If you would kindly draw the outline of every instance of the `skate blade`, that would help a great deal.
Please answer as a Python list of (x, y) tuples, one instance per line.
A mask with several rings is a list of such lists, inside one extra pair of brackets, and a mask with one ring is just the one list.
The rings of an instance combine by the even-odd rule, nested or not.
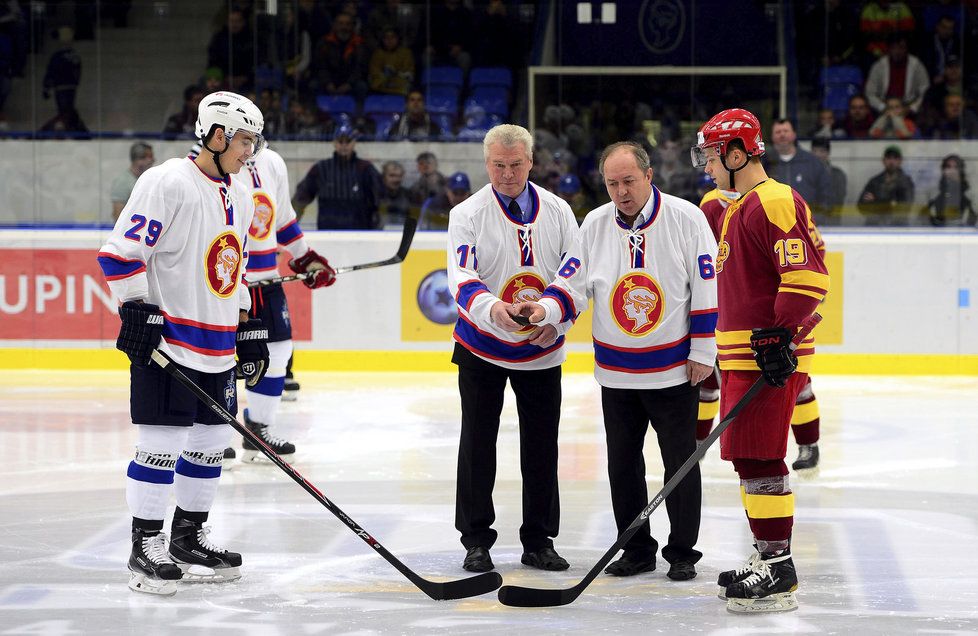
[(176, 563), (183, 573), (181, 581), (191, 583), (214, 583), (227, 582), (239, 579), (241, 576), (239, 569), (236, 567), (223, 568), (215, 569), (197, 564)]
[(128, 586), (130, 589), (136, 592), (162, 596), (173, 596), (177, 591), (176, 581), (151, 578), (131, 571)]
[(786, 612), (796, 610), (798, 605), (794, 592), (788, 592), (786, 593), (774, 594), (770, 596), (758, 599), (727, 598), (727, 610), (734, 613)]
[(297, 401), (297, 396), (295, 391), (284, 391), (281, 397), (281, 401), (286, 402), (293, 402)]
[(717, 592), (717, 597), (721, 600), (722, 600), (726, 601), (727, 599), (725, 592), (726, 587), (725, 589), (721, 587), (718, 593)]
[[(253, 450), (243, 450), (242, 455), (242, 463), (265, 464), (271, 464), (270, 460), (265, 455), (259, 451)], [(279, 454), (279, 457), (289, 462), (294, 457), (294, 453), (288, 454)]]

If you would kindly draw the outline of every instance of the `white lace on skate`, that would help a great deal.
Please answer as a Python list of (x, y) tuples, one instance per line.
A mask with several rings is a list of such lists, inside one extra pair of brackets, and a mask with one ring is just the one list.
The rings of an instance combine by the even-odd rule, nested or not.
[[(764, 597), (751, 599), (727, 597), (727, 609), (734, 613), (783, 612), (797, 609), (798, 605), (793, 591), (771, 594)], [(775, 563), (791, 558), (790, 554), (786, 554), (766, 561), (759, 558), (752, 574), (738, 584), (747, 587), (759, 584), (767, 578), (773, 585), (775, 581), (771, 573), (770, 564)]]
[(270, 433), (267, 426), (262, 426), (259, 435), (262, 440), (268, 445), (274, 449), (274, 448), (283, 446), (289, 442), (285, 439), (276, 437)]
[[(734, 574), (735, 578), (738, 578), (755, 571), (757, 566), (762, 560), (759, 552), (755, 551), (749, 558), (745, 565), (735, 570)], [(727, 600), (725, 593), (726, 589), (725, 587), (721, 587), (718, 593), (718, 598), (721, 600)]]
[[(177, 592), (176, 580), (165, 580), (151, 577), (141, 572), (130, 571), (130, 576), (128, 586), (133, 591), (157, 595), (170, 596)], [(167, 550), (165, 533), (161, 532), (155, 535), (144, 537), (141, 543), (141, 547), (148, 560), (157, 565), (175, 562), (170, 558)]]
[[(238, 579), (241, 575), (238, 567), (212, 568), (198, 564), (177, 563), (183, 572), (183, 580), (189, 582), (226, 582)], [(210, 526), (202, 526), (197, 533), (197, 540), (200, 546), (209, 551), (218, 554), (227, 554), (227, 550), (219, 547), (210, 542), (207, 535), (211, 532)]]

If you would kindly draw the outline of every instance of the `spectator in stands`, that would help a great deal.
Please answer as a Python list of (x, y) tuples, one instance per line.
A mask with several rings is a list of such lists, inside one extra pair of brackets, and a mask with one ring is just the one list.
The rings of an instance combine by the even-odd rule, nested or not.
[(203, 89), (203, 94), (206, 95), (221, 90), (225, 88), (223, 71), (216, 67), (210, 67), (205, 70), (204, 75), (201, 81), (201, 85)]
[(902, 153), (898, 146), (890, 146), (885, 149), (883, 156), (884, 171), (874, 176), (868, 181), (859, 198), (857, 207), (865, 217), (866, 225), (872, 226), (907, 225), (907, 215), (914, 198), (914, 184), (910, 176), (902, 171)]
[[(39, 131), (46, 133), (55, 133), (46, 137), (57, 139), (62, 138), (73, 138), (71, 139), (90, 138), (86, 135), (80, 134), (89, 132), (86, 126), (80, 117), (78, 111), (73, 108), (70, 111), (60, 112), (43, 124)], [(72, 133), (65, 135), (56, 133)]]
[(853, 139), (869, 138), (869, 131), (875, 119), (871, 108), (868, 101), (864, 95), (854, 95), (849, 99), (847, 115), (843, 122), (842, 126), (848, 138)]
[(110, 197), (112, 205), (112, 217), (113, 221), (117, 220), (119, 215), (129, 198), (138, 177), (151, 167), (155, 162), (152, 146), (144, 142), (136, 142), (131, 145), (129, 150), (130, 164), (128, 168), (113, 179), (110, 191)]
[(311, 41), (315, 47), (321, 38), (330, 32), (331, 28), (331, 19), (329, 13), (320, 4), (319, 0), (298, 0), (298, 9), (297, 24), (302, 25), (309, 33)]
[(459, 67), (466, 71), (472, 66), (472, 60), (470, 48), (474, 42), (475, 32), (472, 12), (458, 0), (441, 0), (441, 2), (425, 3), (429, 8), (430, 39), (427, 50), (433, 65), (449, 65)]
[[(19, 2), (15, 0), (0, 0), (0, 60), (6, 56), (6, 60), (10, 77), (23, 77), (29, 45), (30, 35), (30, 29)], [(43, 32), (43, 22), (41, 18), (32, 15), (32, 26), (37, 27), (39, 23)], [(4, 80), (0, 76), (0, 84)], [(2, 111), (2, 104), (0, 104), (0, 111)], [(4, 64), (0, 61), (0, 67)]]
[(343, 125), (338, 130), (334, 139), (334, 152), (333, 157), (316, 162), (296, 188), (292, 203), (299, 217), (313, 199), (318, 199), (317, 230), (371, 230), (380, 228), (380, 220), (378, 212), (378, 195), (380, 188), (380, 175), (370, 162), (357, 157), (355, 150), (356, 133), (351, 126)]
[(234, 7), (228, 13), (227, 24), (219, 31), (213, 35), (208, 47), (208, 67), (216, 67), (221, 70), (229, 88), (242, 93), (252, 86), (254, 75), (254, 65), (255, 51), (253, 37), (248, 28), (247, 16), (241, 9)]
[(576, 174), (570, 173), (562, 176), (559, 181), (557, 187), (557, 195), (569, 204), (579, 225), (582, 223), (585, 217), (592, 207), (583, 192), (580, 180)]
[(484, 108), (474, 101), (470, 100), (465, 106), (462, 124), (456, 135), (457, 141), (482, 141), (492, 124)]
[(331, 95), (352, 95), (361, 103), (368, 89), (364, 78), (365, 68), (365, 50), (363, 39), (354, 32), (354, 18), (347, 13), (340, 13), (334, 18), (331, 32), (318, 41), (314, 58), (314, 64), (316, 80), (316, 91)]
[(261, 92), (257, 105), (262, 113), (264, 120), (263, 137), (268, 138), (275, 137), (286, 134), (286, 121), (285, 114), (282, 109), (282, 98), (280, 90), (269, 88), (265, 88)]
[(899, 97), (887, 97), (885, 109), (876, 120), (870, 129), (870, 137), (877, 139), (898, 139), (902, 140), (920, 137), (920, 133), (913, 121), (906, 116), (906, 109)]
[(949, 94), (944, 99), (944, 106), (942, 114), (936, 119), (931, 127), (925, 131), (925, 136), (934, 139), (971, 139), (978, 138), (978, 116), (970, 109), (966, 108), (964, 99), (961, 95)]
[(386, 161), (382, 167), (382, 184), (379, 194), (378, 204), (382, 227), (386, 229), (391, 227), (402, 226), (411, 211), (410, 192), (403, 186), (404, 168), (398, 161)]
[(438, 160), (434, 153), (426, 151), (419, 154), (416, 159), (416, 163), (419, 179), (410, 187), (411, 201), (419, 206), (428, 199), (442, 192), (445, 188), (446, 180), (443, 174), (438, 171)]
[(870, 69), (866, 82), (865, 91), (871, 107), (878, 113), (885, 109), (885, 101), (887, 97), (899, 97), (908, 108), (911, 114), (916, 115), (922, 104), (924, 95), (930, 85), (929, 75), (921, 60), (908, 52), (907, 36), (900, 34), (896, 34), (890, 38), (887, 54), (876, 61)]
[(424, 96), (420, 91), (414, 90), (407, 95), (405, 111), (398, 119), (391, 130), (390, 136), (391, 140), (409, 140), (416, 141), (433, 139), (439, 137), (443, 132), (440, 126), (432, 120), (426, 108)]
[(929, 124), (937, 120), (944, 108), (944, 98), (949, 94), (963, 95), (967, 104), (972, 98), (973, 92), (967, 89), (963, 80), (963, 74), (961, 60), (957, 55), (949, 55), (945, 61), (944, 71), (941, 80), (943, 81), (934, 82), (925, 94), (921, 115), (920, 128), (927, 128)]
[(372, 92), (407, 96), (415, 76), (415, 66), (413, 54), (408, 49), (401, 45), (399, 35), (393, 27), (387, 27), (383, 32), (381, 40), (382, 46), (374, 51), (370, 59), (368, 78), (370, 88)]
[(920, 49), (921, 53), (921, 59), (930, 74), (932, 84), (937, 85), (944, 83), (944, 74), (947, 63), (951, 56), (958, 57), (962, 52), (961, 42), (957, 35), (957, 30), (954, 18), (948, 15), (938, 18), (933, 31), (924, 41)]
[(894, 34), (909, 35), (915, 30), (916, 22), (913, 14), (907, 5), (903, 1), (872, 0), (865, 3), (860, 16), (859, 28), (864, 44), (864, 49), (869, 60), (874, 60), (879, 58), (887, 52), (887, 38)]
[(163, 129), (164, 137), (173, 138), (179, 135), (195, 135), (195, 128), (198, 115), (198, 107), (205, 94), (204, 89), (196, 85), (188, 85), (183, 92), (183, 106), (181, 111), (169, 117)]
[(286, 134), (296, 139), (321, 139), (325, 133), (324, 128), (318, 119), (316, 110), (314, 105), (300, 98), (293, 98), (289, 104), (289, 109), (286, 115)]
[(812, 3), (811, 11), (795, 13), (801, 17), (801, 22), (796, 26), (796, 30), (806, 52), (814, 53), (814, 66), (816, 71), (822, 67), (857, 63), (855, 59), (858, 24), (858, 18), (850, 3), (839, 0), (825, 0), (827, 1)]
[(927, 203), (926, 212), (930, 223), (935, 226), (975, 226), (978, 216), (972, 203), (966, 193), (970, 187), (965, 172), (965, 165), (963, 160), (957, 153), (945, 156), (941, 163), (941, 175), (937, 195)]
[(449, 176), (445, 187), (443, 191), (425, 201), (421, 208), (420, 219), (418, 227), (423, 230), (448, 230), (450, 210), (467, 199), (471, 195), (469, 178), (465, 172), (456, 172)]
[(797, 137), (792, 120), (783, 118), (775, 121), (772, 130), (772, 138), (775, 152), (768, 152), (765, 157), (768, 175), (781, 183), (788, 185), (798, 192), (810, 206), (818, 221), (826, 211), (827, 196), (829, 191), (829, 175), (825, 165), (813, 155), (797, 146)]
[(700, 173), (693, 168), (689, 160), (689, 154), (687, 148), (681, 148), (677, 141), (670, 139), (664, 139), (655, 150), (653, 154), (653, 181), (660, 190), (695, 203), (700, 201), (696, 197), (696, 184)]
[(836, 138), (845, 138), (847, 134), (843, 123), (836, 120), (834, 111), (830, 109), (819, 109), (816, 124), (809, 134), (810, 138), (823, 138), (827, 139)]
[(394, 28), (400, 37), (401, 44), (410, 50), (414, 50), (417, 43), (420, 21), (420, 17), (417, 6), (413, 3), (403, 3), (399, 0), (386, 0), (381, 4), (374, 7), (370, 12), (367, 19), (365, 36), (369, 47), (374, 50), (381, 45), (381, 38), (385, 29)]
[(811, 143), (811, 153), (820, 160), (829, 172), (830, 189), (826, 199), (826, 210), (822, 222), (834, 224), (839, 223), (847, 191), (847, 176), (842, 169), (831, 164), (830, 158), (831, 142), (827, 137), (815, 137)]
[[(504, 0), (488, 0), (484, 6), (478, 8), (473, 24), (479, 25), (476, 32), (479, 37), (476, 50), (472, 51), (476, 66), (497, 66), (511, 68), (518, 68), (524, 63), (529, 44), (533, 41), (525, 32), (525, 28), (514, 16), (510, 15), (510, 8)], [(500, 46), (499, 42), (507, 42), (506, 46)]]
[(71, 112), (77, 114), (75, 108), (75, 99), (81, 76), (82, 70), (81, 58), (74, 48), (74, 32), (72, 28), (64, 26), (58, 29), (58, 37), (60, 48), (51, 55), (43, 80), (43, 98), (48, 99), (53, 91), (58, 113), (66, 122), (71, 119)]
[(296, 13), (291, 2), (281, 4), (282, 11), (280, 20), (278, 24), (277, 57), (283, 69), (286, 79), (286, 84), (291, 87), (295, 87), (300, 95), (307, 94), (310, 77), (309, 69), (312, 59), (312, 38), (306, 25), (296, 21)]

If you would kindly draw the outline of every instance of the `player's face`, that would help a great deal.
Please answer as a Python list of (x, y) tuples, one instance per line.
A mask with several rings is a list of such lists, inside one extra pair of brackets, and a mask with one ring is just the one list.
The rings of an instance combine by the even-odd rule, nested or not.
[(606, 160), (604, 166), (604, 180), (609, 196), (615, 204), (618, 210), (627, 216), (634, 216), (642, 209), (651, 196), (653, 171), (649, 168), (643, 172), (637, 164), (635, 155), (629, 149), (623, 148), (612, 153)]
[[(221, 157), (222, 166), (225, 172), (229, 174), (237, 174), (249, 159), (253, 156), (257, 140), (255, 134), (240, 130), (231, 137), (226, 150)], [(219, 128), (219, 133), (224, 133)]]
[(729, 172), (723, 165), (720, 156), (714, 147), (709, 147), (705, 149), (706, 159), (706, 165), (703, 171), (712, 178), (718, 188), (725, 190), (732, 190), (733, 188), (729, 181)]
[(518, 196), (525, 188), (533, 162), (523, 143), (517, 143), (509, 147), (497, 142), (490, 145), (486, 165), (487, 172), (493, 188), (498, 192), (511, 198)]

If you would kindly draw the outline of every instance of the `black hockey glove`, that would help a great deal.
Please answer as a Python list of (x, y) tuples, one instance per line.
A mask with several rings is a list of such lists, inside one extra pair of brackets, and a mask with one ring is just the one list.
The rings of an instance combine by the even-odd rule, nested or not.
[(119, 314), (121, 321), (121, 329), (117, 340), (116, 347), (128, 356), (132, 364), (145, 366), (150, 364), (152, 351), (160, 344), (164, 323), (164, 318), (158, 306), (134, 301), (126, 301), (119, 309)]
[(237, 356), (236, 377), (245, 380), (248, 387), (254, 387), (265, 375), (269, 360), (269, 354), (266, 342), (268, 338), (268, 330), (262, 326), (262, 322), (258, 319), (251, 319), (238, 325), (236, 338), (236, 352)]
[(750, 345), (757, 363), (767, 384), (777, 387), (784, 387), (791, 374), (796, 370), (798, 362), (796, 357), (790, 348), (792, 334), (787, 328), (768, 328), (766, 329), (753, 329), (750, 341)]

